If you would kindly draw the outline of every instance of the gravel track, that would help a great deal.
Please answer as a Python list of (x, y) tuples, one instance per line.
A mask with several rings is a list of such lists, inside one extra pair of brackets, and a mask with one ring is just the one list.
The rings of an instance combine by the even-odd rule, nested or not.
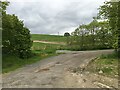
[(102, 54), (107, 54), (112, 52), (114, 50), (98, 50), (96, 51), (76, 51), (72, 52), (72, 51), (68, 53), (59, 55), (58, 56), (54, 56), (40, 61), (36, 63), (29, 65), (26, 66), (22, 68), (20, 68), (12, 72), (5, 74), (3, 74), (3, 88), (99, 88), (99, 86), (93, 83), (93, 79), (89, 77), (88, 76), (89, 73), (80, 74), (78, 75), (73, 73), (69, 71), (70, 68), (74, 68), (78, 67), (83, 68), (93, 59), (97, 57)]

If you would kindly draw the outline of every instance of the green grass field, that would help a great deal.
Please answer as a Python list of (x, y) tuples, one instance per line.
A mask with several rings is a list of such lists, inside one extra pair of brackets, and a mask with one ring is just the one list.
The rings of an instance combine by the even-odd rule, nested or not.
[(32, 48), (33, 51), (42, 51), (47, 52), (52, 51), (49, 53), (53, 53), (54, 52), (61, 47), (65, 46), (64, 45), (54, 44), (48, 44), (36, 42), (34, 42)]
[(39, 34), (32, 34), (31, 37), (32, 35), (32, 40), (39, 40), (44, 41), (57, 42), (66, 42), (66, 37), (62, 36), (55, 35), (51, 35)]

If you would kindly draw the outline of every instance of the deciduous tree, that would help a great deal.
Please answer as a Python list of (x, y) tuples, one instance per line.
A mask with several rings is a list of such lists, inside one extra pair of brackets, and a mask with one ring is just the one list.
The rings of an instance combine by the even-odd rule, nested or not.
[(2, 48), (3, 54), (10, 54), (19, 56), (21, 58), (26, 58), (30, 57), (31, 53), (31, 49), (30, 51), (32, 44), (32, 43), (29, 29), (26, 27), (24, 25), (23, 21), (19, 20), (17, 16), (13, 14), (14, 15), (6, 14), (6, 5), (7, 7), (9, 3), (7, 2), (2, 2)]

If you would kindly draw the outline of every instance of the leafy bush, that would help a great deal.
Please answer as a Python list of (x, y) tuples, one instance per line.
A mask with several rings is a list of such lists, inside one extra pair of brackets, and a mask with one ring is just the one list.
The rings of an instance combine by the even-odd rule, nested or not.
[[(3, 54), (12, 54), (16, 55), (21, 58), (26, 58), (30, 57), (31, 53), (31, 50), (30, 49), (32, 45), (31, 37), (30, 32), (28, 28), (24, 27), (23, 21), (19, 20), (18, 17), (13, 14), (14, 15), (7, 14), (5, 10), (6, 9), (3, 9), (2, 14), (2, 27), (3, 25), (2, 30), (2, 50)], [(8, 5), (7, 3), (6, 5)]]

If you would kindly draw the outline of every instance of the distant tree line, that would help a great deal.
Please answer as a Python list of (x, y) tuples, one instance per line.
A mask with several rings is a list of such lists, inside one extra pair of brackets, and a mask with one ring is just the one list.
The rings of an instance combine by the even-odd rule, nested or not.
[(24, 25), (23, 21), (19, 20), (17, 16), (13, 14), (14, 15), (7, 14), (6, 12), (6, 8), (9, 4), (9, 2), (0, 2), (1, 3), (0, 6), (0, 10), (2, 13), (2, 52), (4, 56), (4, 54), (7, 55), (5, 54), (10, 55), (15, 55), (21, 58), (27, 58), (31, 56), (31, 51), (30, 49), (32, 45), (32, 42), (30, 38), (31, 38), (29, 29), (26, 27)]

